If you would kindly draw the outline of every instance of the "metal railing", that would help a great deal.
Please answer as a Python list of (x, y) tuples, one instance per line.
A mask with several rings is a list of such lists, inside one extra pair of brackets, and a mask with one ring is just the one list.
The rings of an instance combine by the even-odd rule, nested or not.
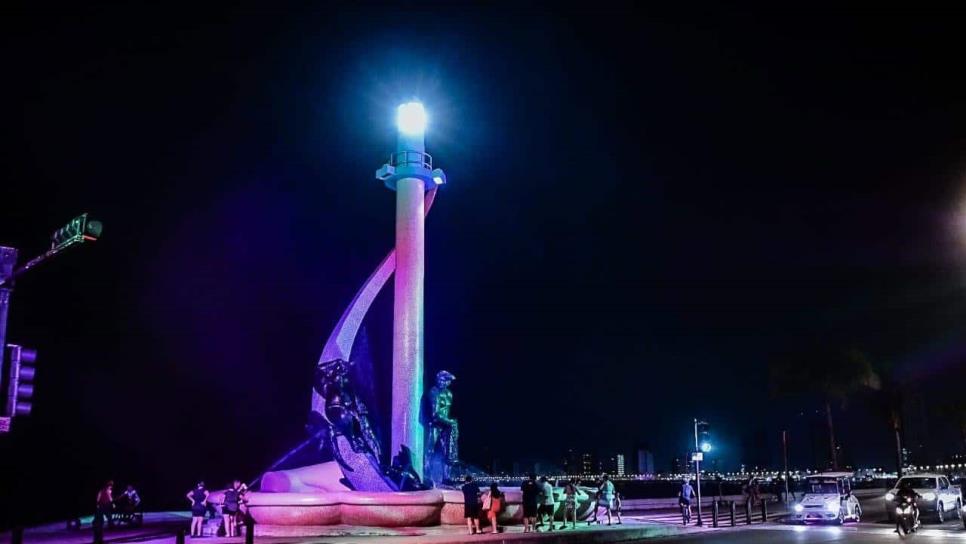
[(393, 153), (389, 159), (389, 165), (394, 167), (405, 166), (416, 166), (432, 170), (432, 157), (427, 153), (415, 151), (404, 151)]

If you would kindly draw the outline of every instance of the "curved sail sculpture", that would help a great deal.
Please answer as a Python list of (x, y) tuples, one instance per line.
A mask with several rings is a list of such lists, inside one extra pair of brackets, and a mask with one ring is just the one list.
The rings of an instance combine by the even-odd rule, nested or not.
[[(387, 255), (363, 284), (347, 307), (326, 341), (319, 362), (319, 366), (335, 361), (350, 361), (352, 348), (361, 325), (369, 309), (377, 296), (394, 272), (396, 267), (396, 252), (394, 247)], [(367, 491), (394, 491), (400, 488), (401, 484), (390, 479), (382, 468), (376, 455), (352, 447), (350, 442), (345, 436), (337, 436), (330, 443), (346, 478), (355, 489)], [(320, 415), (326, 413), (326, 399), (322, 397), (317, 389), (313, 388), (311, 411)], [(424, 199), (425, 213), (428, 215), (435, 197), (437, 189), (433, 188), (425, 193)]]

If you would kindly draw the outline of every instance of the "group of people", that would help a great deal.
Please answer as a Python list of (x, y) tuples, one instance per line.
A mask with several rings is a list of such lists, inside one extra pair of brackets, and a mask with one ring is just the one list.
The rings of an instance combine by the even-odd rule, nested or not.
[(114, 497), (114, 481), (108, 481), (100, 489), (97, 494), (94, 521), (94, 525), (102, 527), (106, 524), (111, 527), (119, 520), (125, 520), (140, 510), (141, 499), (133, 484), (128, 484), (123, 492), (118, 496)]
[[(568, 521), (575, 530), (578, 516), (578, 504), (587, 497), (587, 493), (580, 489), (576, 480), (569, 480), (563, 483), (562, 499), (564, 519), (560, 527), (555, 527), (555, 514), (558, 502), (554, 487), (546, 476), (541, 477), (538, 482), (536, 475), (532, 474), (521, 485), (524, 532), (535, 532), (545, 526), (547, 531), (567, 528)], [(464, 497), (464, 512), (469, 534), (483, 534), (479, 520), (485, 515), (493, 533), (499, 532), (498, 517), (506, 508), (506, 498), (495, 482), (491, 484), (488, 493), (484, 494), (471, 475), (466, 475), (462, 490)], [(586, 523), (599, 523), (598, 514), (603, 507), (609, 526), (612, 522), (612, 515), (616, 515), (618, 524), (622, 524), (621, 515), (621, 498), (608, 476), (604, 475), (596, 486), (594, 501), (593, 518)]]
[[(224, 491), (221, 505), (221, 511), (224, 527), (224, 536), (233, 537), (237, 535), (237, 528), (247, 511), (246, 505), (247, 503), (246, 496), (248, 489), (244, 483), (236, 479), (229, 488)], [(215, 505), (211, 504), (209, 500), (210, 492), (205, 488), (205, 484), (202, 480), (185, 496), (191, 505), (191, 513), (192, 517), (189, 534), (193, 537), (201, 537), (204, 522), (206, 515)]]
[[(139, 518), (141, 499), (133, 484), (128, 484), (123, 492), (118, 496), (114, 497), (114, 482), (109, 479), (98, 491), (95, 506), (95, 512), (92, 525), (93, 526), (95, 542), (102, 542), (104, 526), (112, 527), (118, 522), (132, 522)], [(79, 519), (75, 525), (79, 527)]]

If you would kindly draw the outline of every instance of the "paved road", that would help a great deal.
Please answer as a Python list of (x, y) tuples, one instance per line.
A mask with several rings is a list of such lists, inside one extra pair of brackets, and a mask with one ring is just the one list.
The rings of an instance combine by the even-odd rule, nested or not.
[[(764, 525), (757, 524), (736, 530), (731, 529), (683, 535), (672, 538), (652, 539), (643, 542), (671, 542), (678, 543), (699, 542), (703, 544), (730, 544), (734, 543), (767, 544), (847, 543), (861, 544), (870, 543), (897, 542), (901, 540), (913, 540), (925, 543), (954, 542), (966, 543), (966, 530), (959, 519), (948, 520), (942, 525), (927, 521), (915, 535), (901, 539), (894, 531), (894, 526), (885, 521), (885, 511), (881, 499), (862, 500), (865, 521), (861, 523), (848, 523), (844, 526), (804, 525), (775, 522)], [(665, 512), (655, 513), (633, 517), (660, 523), (680, 523), (680, 516)]]
[(652, 539), (640, 542), (655, 543), (659, 542), (717, 544), (781, 544), (836, 543), (865, 544), (906, 541), (919, 541), (924, 543), (957, 542), (966, 542), (966, 532), (961, 525), (947, 524), (940, 526), (927, 526), (912, 536), (900, 539), (893, 531), (892, 527), (884, 524), (862, 523), (857, 525), (848, 525), (844, 527), (776, 525), (772, 526), (759, 526), (738, 531), (719, 531), (680, 536), (667, 539)]

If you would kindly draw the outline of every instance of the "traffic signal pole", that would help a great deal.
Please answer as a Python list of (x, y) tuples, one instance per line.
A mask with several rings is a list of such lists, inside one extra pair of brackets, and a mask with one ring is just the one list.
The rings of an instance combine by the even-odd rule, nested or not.
[[(6, 365), (6, 332), (10, 301), (16, 278), (67, 249), (83, 242), (98, 240), (103, 227), (99, 221), (90, 220), (86, 213), (75, 218), (52, 235), (50, 249), (15, 269), (18, 251), (14, 248), (0, 246), (0, 372), (11, 372), (13, 361)], [(16, 414), (16, 403), (13, 403), (13, 408), (0, 415), (0, 432), (8, 432), (11, 420)]]
[[(17, 249), (7, 247), (0, 247), (0, 375), (6, 371), (5, 358), (6, 335), (7, 321), (10, 301), (12, 293), (12, 286), (8, 285), (7, 281), (14, 276), (14, 268), (17, 256)], [(5, 412), (0, 415), (0, 432), (5, 432), (9, 430), (11, 414)]]

